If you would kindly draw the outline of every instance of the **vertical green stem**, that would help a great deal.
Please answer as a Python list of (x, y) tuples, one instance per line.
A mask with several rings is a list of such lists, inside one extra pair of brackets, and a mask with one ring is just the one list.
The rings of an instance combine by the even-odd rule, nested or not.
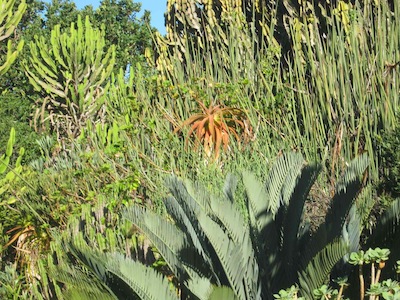
[(365, 290), (364, 282), (363, 271), (362, 272), (363, 265), (359, 265), (359, 272), (360, 288), (360, 300), (364, 300)]

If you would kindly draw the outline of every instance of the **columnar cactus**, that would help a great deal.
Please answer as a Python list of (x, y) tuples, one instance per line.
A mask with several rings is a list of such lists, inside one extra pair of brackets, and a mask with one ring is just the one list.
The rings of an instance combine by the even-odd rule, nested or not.
[(324, 27), (329, 18), (326, 7), (331, 5), (329, 1), (295, 0), (284, 0), (280, 1), (266, 0), (168, 0), (165, 18), (167, 35), (163, 38), (158, 35), (157, 40), (156, 66), (161, 71), (167, 73), (171, 71), (171, 56), (176, 55), (174, 59), (178, 58), (183, 62), (192, 49), (188, 45), (188, 40), (196, 45), (192, 48), (197, 48), (210, 50), (214, 47), (229, 49), (232, 39), (243, 44), (239, 46), (247, 49), (252, 42), (259, 47), (264, 44), (271, 45), (280, 44), (285, 52), (292, 47), (289, 35), (293, 21), (304, 25), (311, 20), (316, 19), (320, 27)]
[(105, 46), (104, 31), (93, 28), (88, 17), (83, 25), (80, 15), (76, 24), (72, 23), (69, 32), (62, 33), (59, 25), (55, 26), (51, 33), (50, 42), (41, 36), (35, 36), (35, 41), (29, 44), (31, 56), (24, 62), (25, 70), (30, 82), (36, 90), (42, 93), (43, 97), (38, 100), (35, 121), (40, 119), (42, 124), (48, 120), (61, 138), (66, 136), (75, 138), (80, 132), (82, 127), (89, 121), (97, 121), (102, 119), (105, 106), (102, 95), (108, 91), (109, 79), (115, 63), (115, 47), (113, 46), (106, 51)]
[[(232, 39), (239, 43), (239, 47), (245, 49), (252, 48), (252, 44), (256, 44), (261, 45), (261, 41), (271, 39), (271, 34), (269, 26), (271, 17), (274, 11), (274, 4), (268, 0), (258, 0), (252, 1), (240, 0), (168, 0), (165, 18), (167, 35), (165, 37), (157, 36), (156, 40), (157, 48), (155, 65), (159, 71), (166, 75), (171, 72), (173, 61), (179, 60), (190, 67), (191, 63), (187, 61), (187, 56), (198, 49), (214, 56), (214, 48), (223, 49), (222, 53), (224, 62), (223, 65), (229, 65), (229, 51)], [(210, 55), (204, 55), (209, 58)], [(148, 53), (148, 57), (152, 56)]]
[[(0, 42), (8, 38), (13, 34), (15, 29), (20, 21), (26, 9), (26, 5), (25, 0), (22, 0), (16, 10), (14, 8), (17, 0), (0, 0)], [(24, 42), (20, 41), (16, 47), (14, 47), (11, 40), (8, 40), (7, 47), (7, 52), (6, 57), (1, 66), (0, 64), (0, 76), (5, 74), (15, 60), (18, 54), (22, 49)]]

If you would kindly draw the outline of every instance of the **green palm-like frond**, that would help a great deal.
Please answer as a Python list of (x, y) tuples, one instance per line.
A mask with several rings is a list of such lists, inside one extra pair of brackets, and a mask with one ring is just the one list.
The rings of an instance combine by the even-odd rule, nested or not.
[(349, 212), (348, 219), (343, 227), (342, 233), (343, 239), (347, 244), (349, 248), (349, 252), (356, 252), (359, 250), (360, 242), (360, 238), (362, 230), (361, 221), (359, 214), (357, 212), (357, 207), (355, 203), (350, 210)]
[(235, 201), (234, 196), (235, 191), (237, 187), (238, 182), (238, 178), (232, 174), (228, 174), (228, 175), (225, 181), (223, 191), (226, 198), (232, 203), (236, 202)]
[(214, 287), (214, 288), (211, 294), (208, 299), (209, 300), (218, 300), (227, 299), (234, 300), (238, 299), (234, 293), (229, 287), (223, 286), (221, 287)]
[(245, 171), (242, 175), (242, 179), (245, 187), (246, 196), (248, 205), (248, 209), (251, 227), (255, 230), (256, 234), (256, 238), (259, 238), (259, 235), (263, 228), (264, 228), (269, 224), (271, 224), (271, 217), (268, 215), (272, 215), (268, 208), (269, 199), (267, 196), (265, 187), (259, 182), (253, 174)]
[(293, 273), (293, 264), (297, 263), (299, 244), (298, 246), (300, 231), (300, 226), (303, 214), (304, 203), (307, 199), (310, 190), (321, 170), (321, 167), (317, 165), (306, 165), (303, 169), (292, 195), (293, 195), (286, 209), (282, 231), (282, 261), (284, 261), (285, 271), (285, 275), (289, 278), (295, 279), (297, 277)]
[(355, 158), (349, 165), (341, 179), (337, 184), (336, 193), (332, 199), (331, 204), (324, 221), (313, 235), (309, 239), (305, 238), (302, 242), (301, 246), (303, 250), (301, 262), (303, 266), (307, 265), (314, 256), (322, 250), (325, 246), (341, 236), (343, 231), (343, 228), (348, 217), (350, 210), (354, 203), (362, 187), (361, 176), (365, 171), (368, 164), (368, 160), (364, 154), (362, 156)]
[(266, 183), (266, 197), (268, 200), (268, 209), (275, 215), (282, 204), (288, 204), (293, 192), (302, 169), (305, 163), (304, 159), (300, 153), (290, 152), (292, 153), (285, 154), (278, 158), (269, 173)]
[(200, 186), (187, 181), (184, 185), (182, 181), (175, 177), (171, 177), (167, 182), (169, 188), (172, 195), (165, 200), (165, 205), (169, 213), (175, 222), (175, 226), (185, 233), (187, 240), (191, 245), (180, 251), (180, 256), (190, 268), (195, 269), (211, 280), (215, 284), (220, 285), (225, 278), (216, 270), (221, 270), (221, 266), (213, 249), (202, 227), (199, 222), (198, 214), (204, 212), (212, 214), (210, 203), (210, 193)]
[[(256, 292), (253, 285), (257, 286), (258, 280), (256, 272), (249, 273), (249, 270), (257, 271), (257, 266), (252, 249), (249, 234), (246, 234), (240, 238), (239, 243), (235, 243), (223, 229), (219, 224), (203, 213), (198, 216), (201, 224), (206, 234), (217, 254), (230, 285), (239, 299), (246, 299), (253, 298), (252, 293)], [(253, 289), (249, 290), (246, 288), (251, 285)]]
[(332, 269), (348, 252), (348, 248), (345, 242), (341, 239), (337, 239), (324, 247), (318, 254), (314, 256), (305, 269), (299, 272), (299, 282), (301, 290), (302, 295), (306, 297), (306, 299), (313, 299), (313, 290), (320, 287), (329, 280), (329, 274), (331, 273)]
[(391, 241), (400, 231), (400, 199), (396, 199), (396, 200), (392, 202), (390, 206), (386, 211), (380, 218), (377, 223), (373, 231), (373, 234), (370, 236), (367, 244), (371, 247), (374, 246), (385, 246), (384, 244)]
[(347, 187), (350, 183), (355, 182), (360, 180), (360, 176), (364, 173), (367, 168), (369, 164), (369, 162), (368, 155), (364, 153), (351, 161), (346, 168), (344, 174), (339, 179), (336, 185), (336, 193), (338, 193), (342, 191), (345, 191)]
[(281, 262), (278, 257), (281, 239), (280, 238), (279, 226), (275, 222), (273, 213), (269, 209), (269, 198), (268, 198), (265, 186), (259, 182), (253, 174), (248, 172), (243, 172), (242, 178), (245, 189), (247, 206), (247, 210), (249, 222), (249, 228), (254, 249), (257, 259), (260, 272), (264, 273), (262, 277), (263, 278), (264, 290), (270, 291), (272, 287), (271, 279), (276, 277), (279, 272)]
[[(166, 203), (167, 209), (171, 214), (178, 217), (175, 221), (191, 238), (191, 240), (197, 243), (199, 248), (208, 258), (213, 263), (212, 267), (220, 266), (223, 273), (219, 275), (219, 282), (224, 282), (226, 279), (239, 298), (243, 299), (251, 297), (251, 293), (257, 289), (253, 288), (258, 285), (258, 270), (248, 228), (241, 213), (229, 198), (219, 198), (211, 195), (200, 188), (194, 188), (190, 183), (185, 185), (176, 178), (172, 178), (169, 182), (169, 186), (174, 199), (168, 198)], [(186, 229), (182, 227), (184, 223), (189, 224)], [(190, 259), (186, 254), (185, 258)], [(181, 209), (177, 208), (179, 204)]]
[(99, 290), (95, 290), (95, 289), (89, 291), (85, 289), (77, 288), (79, 287), (74, 287), (73, 289), (67, 290), (64, 294), (64, 299), (69, 300), (86, 300), (95, 299), (114, 300), (118, 300), (118, 298), (111, 296), (108, 294), (103, 293)]
[(238, 243), (242, 242), (243, 237), (247, 234), (248, 230), (245, 221), (241, 212), (239, 211), (237, 206), (233, 203), (229, 201), (223, 200), (213, 197), (211, 200), (211, 207), (215, 215), (221, 223), (220, 225), (228, 235), (230, 239), (232, 239), (234, 243)]
[(178, 295), (173, 291), (166, 278), (164, 277), (158, 272), (151, 268), (117, 253), (109, 254), (105, 255), (107, 263), (106, 262), (107, 271), (117, 276), (122, 280), (138, 295), (140, 299), (156, 300), (163, 299), (168, 300), (179, 299)]
[(82, 234), (79, 234), (72, 239), (68, 241), (64, 240), (60, 240), (61, 247), (69, 252), (74, 256), (76, 260), (82, 262), (86, 269), (90, 270), (92, 274), (93, 274), (102, 281), (105, 282), (107, 281), (107, 271), (105, 265), (105, 261), (101, 253), (95, 251), (91, 251), (90, 247), (86, 243), (84, 239)]
[[(63, 293), (65, 299), (118, 299), (118, 294), (115, 294), (116, 288), (116, 284), (107, 272), (106, 268), (104, 254), (94, 250), (89, 247), (84, 240), (82, 234), (79, 234), (73, 238), (64, 239), (58, 235), (56, 238), (57, 243), (52, 244), (57, 256), (57, 264), (54, 264), (53, 259), (49, 257), (49, 275), (55, 280), (64, 284), (65, 286)], [(66, 253), (70, 258), (64, 257)], [(129, 294), (133, 291), (129, 289)]]
[(188, 269), (191, 278), (186, 282), (186, 286), (191, 292), (194, 296), (201, 300), (208, 300), (212, 292), (215, 287), (210, 281), (209, 279), (203, 276), (200, 276), (196, 271)]
[(199, 226), (196, 218), (196, 223), (192, 223), (188, 216), (178, 202), (174, 197), (168, 197), (165, 203), (167, 210), (173, 217), (175, 224), (180, 230), (184, 231), (186, 235), (189, 238), (195, 249), (194, 250), (198, 252), (204, 261), (204, 263), (208, 263), (209, 266), (212, 266), (212, 262), (210, 260), (208, 251), (204, 239), (199, 237)]
[(59, 265), (55, 268), (50, 268), (49, 272), (49, 276), (58, 281), (62, 283), (67, 287), (63, 293), (64, 299), (77, 299), (75, 300), (83, 299), (81, 300), (93, 299), (116, 300), (117, 298), (107, 286), (101, 281), (97, 277), (93, 276), (93, 273), (89, 273), (83, 269), (75, 266), (70, 266), (65, 264), (61, 266)]
[(182, 263), (179, 259), (179, 251), (185, 247), (186, 241), (184, 233), (172, 223), (153, 212), (144, 208), (136, 206), (131, 207), (123, 213), (123, 217), (125, 218), (139, 228), (159, 251), (162, 255), (173, 272), (178, 276), (184, 277), (185, 272)]
[(68, 266), (59, 262), (57, 266), (51, 268), (51, 274), (60, 282), (65, 283), (67, 288), (65, 294), (65, 299), (131, 299), (137, 296), (141, 299), (178, 299), (178, 297), (171, 287), (167, 279), (161, 274), (150, 267), (118, 253), (103, 253), (89, 247), (83, 239), (81, 234), (68, 242), (62, 242), (63, 247), (71, 254), (75, 261), (79, 261), (82, 268)]
[[(211, 211), (209, 201), (209, 194), (204, 191), (200, 188), (194, 188), (190, 189), (191, 185), (189, 183), (185, 185), (176, 177), (172, 177), (166, 182), (173, 196), (168, 197), (164, 202), (168, 212), (174, 220), (176, 226), (189, 235), (194, 245), (205, 260), (209, 255), (207, 252), (207, 246), (203, 237), (205, 236), (199, 223), (197, 217), (198, 212), (203, 210), (208, 212)], [(193, 193), (195, 189), (198, 193)], [(189, 187), (190, 191), (187, 191)]]

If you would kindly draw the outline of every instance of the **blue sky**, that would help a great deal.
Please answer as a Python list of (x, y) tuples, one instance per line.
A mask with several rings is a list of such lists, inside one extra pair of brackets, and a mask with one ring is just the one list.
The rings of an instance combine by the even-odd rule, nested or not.
[[(167, 0), (135, 0), (134, 2), (142, 4), (142, 10), (149, 10), (151, 13), (151, 25), (155, 27), (159, 30), (161, 34), (165, 34), (164, 18), (164, 14), (166, 10), (166, 4)], [(99, 5), (101, 0), (75, 0), (76, 5), (80, 9), (87, 5), (92, 5), (96, 9)]]

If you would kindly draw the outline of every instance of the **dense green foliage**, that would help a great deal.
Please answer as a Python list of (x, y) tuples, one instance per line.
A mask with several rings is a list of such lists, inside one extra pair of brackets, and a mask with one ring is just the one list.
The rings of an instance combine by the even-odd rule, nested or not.
[[(140, 19), (136, 18), (140, 10), (140, 5), (131, 1), (103, 1), (98, 9), (94, 9), (90, 6), (78, 10), (74, 2), (68, 0), (54, 1), (49, 2), (36, 0), (28, 0), (25, 14), (23, 14), (18, 26), (10, 38), (16, 43), (20, 41), (25, 41), (25, 46), (21, 51), (21, 55), (14, 62), (13, 67), (0, 78), (1, 93), (0, 97), (2, 105), (0, 109), (1, 123), (1, 130), (4, 134), (0, 135), (0, 150), (5, 143), (8, 137), (6, 133), (11, 126), (15, 127), (19, 133), (16, 137), (19, 145), (29, 150), (24, 157), (24, 161), (28, 162), (38, 157), (40, 151), (35, 141), (41, 136), (28, 126), (34, 122), (32, 116), (34, 112), (31, 108), (33, 103), (46, 97), (45, 95), (35, 92), (34, 87), (29, 84), (22, 62), (30, 57), (30, 49), (28, 44), (35, 41), (35, 36), (40, 32), (40, 37), (49, 42), (52, 28), (59, 23), (61, 32), (68, 31), (72, 22), (77, 22), (79, 14), (83, 20), (88, 16), (93, 26), (99, 30), (104, 25), (105, 49), (108, 49), (115, 44), (117, 61), (114, 65), (114, 70), (117, 74), (120, 68), (126, 70), (128, 64), (135, 65), (139, 62), (144, 64), (144, 48), (151, 46), (151, 34), (148, 22), (149, 15)], [(120, 28), (120, 34), (115, 34), (116, 28)], [(136, 49), (131, 45), (137, 45)]]
[[(358, 247), (359, 226), (347, 222), (350, 210), (360, 187), (360, 180), (367, 165), (366, 156), (353, 161), (343, 175), (343, 179), (338, 185), (325, 221), (315, 233), (311, 234), (309, 226), (301, 223), (304, 205), (309, 192), (321, 169), (319, 165), (307, 165), (299, 154), (291, 153), (278, 159), (267, 176), (267, 181), (264, 185), (258, 182), (251, 173), (243, 173), (243, 183), (245, 190), (246, 211), (241, 212), (236, 204), (238, 180), (231, 175), (225, 182), (223, 196), (213, 195), (197, 184), (183, 182), (174, 177), (167, 182), (171, 195), (164, 202), (167, 210), (175, 225), (167, 220), (163, 220), (155, 213), (138, 206), (131, 207), (122, 215), (140, 229), (156, 247), (175, 276), (184, 295), (201, 299), (208, 299), (216, 286), (226, 286), (231, 288), (236, 299), (272, 299), (272, 293), (295, 283), (300, 285), (302, 294), (311, 297), (313, 291), (325, 282), (334, 265), (350, 250)], [(72, 253), (82, 259), (88, 269), (93, 269), (95, 264), (105, 275), (108, 271), (128, 283), (130, 288), (125, 293), (134, 293), (148, 297), (160, 298), (160, 290), (147, 290), (147, 285), (139, 284), (138, 278), (147, 277), (138, 270), (123, 275), (107, 265), (111, 263), (125, 264), (118, 255), (107, 256), (103, 259), (99, 254), (93, 253), (78, 240), (70, 239)], [(102, 280), (114, 291), (113, 280), (104, 275)], [(341, 236), (343, 226), (348, 232), (347, 239)], [(58, 261), (61, 268), (65, 263), (59, 257)], [(155, 272), (149, 268), (146, 272)]]
[[(163, 37), (148, 25), (150, 18), (148, 11), (139, 19), (140, 4), (129, 0), (103, 0), (98, 9), (88, 6), (80, 10), (69, 0), (47, 2), (0, 0), (1, 43), (0, 92), (0, 153), (0, 249), (0, 298), (10, 299), (216, 299), (292, 299), (298, 296), (310, 299), (338, 298), (389, 297), (398, 290), (397, 276), (399, 256), (400, 230), (398, 130), (400, 35), (400, 1), (395, 1), (309, 1), (239, 1), (190, 0), (168, 1), (166, 15), (167, 35)], [(368, 267), (371, 271), (372, 282), (358, 280)]]

